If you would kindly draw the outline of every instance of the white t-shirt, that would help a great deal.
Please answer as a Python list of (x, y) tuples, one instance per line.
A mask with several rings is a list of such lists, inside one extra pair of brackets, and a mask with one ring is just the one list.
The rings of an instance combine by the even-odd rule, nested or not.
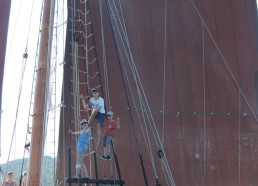
[(94, 108), (94, 109), (98, 107), (99, 106), (101, 106), (101, 108), (99, 112), (105, 114), (104, 103), (104, 99), (100, 97), (99, 96), (97, 100), (92, 97), (92, 99), (91, 97), (89, 101), (91, 104), (92, 108)]

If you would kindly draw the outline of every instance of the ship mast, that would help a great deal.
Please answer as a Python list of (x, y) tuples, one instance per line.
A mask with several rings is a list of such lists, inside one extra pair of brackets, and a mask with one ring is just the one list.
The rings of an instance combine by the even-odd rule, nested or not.
[(35, 90), (34, 105), (32, 126), (31, 145), (30, 152), (29, 165), (28, 186), (37, 186), (41, 185), (41, 170), (43, 157), (45, 136), (45, 127), (47, 106), (46, 102), (48, 95), (47, 91), (48, 89), (49, 83), (51, 47), (52, 47), (51, 40), (52, 42), (52, 32), (53, 28), (52, 28), (51, 24), (53, 24), (53, 10), (55, 6), (55, 0), (44, 0), (43, 16), (41, 26), (41, 31), (40, 42), (38, 63), (36, 71), (36, 81)]

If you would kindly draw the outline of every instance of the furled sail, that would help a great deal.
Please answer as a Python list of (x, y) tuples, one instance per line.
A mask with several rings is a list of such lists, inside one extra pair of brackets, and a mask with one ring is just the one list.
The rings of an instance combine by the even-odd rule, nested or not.
[[(0, 107), (0, 112), (2, 112), (2, 90), (4, 71), (5, 61), (6, 53), (6, 49), (7, 37), (9, 21), (10, 11), (11, 5), (11, 1), (1, 1), (0, 4), (0, 26), (1, 24), (0, 31), (0, 41), (1, 45), (0, 56), (0, 103), (1, 109)], [(0, 135), (0, 155), (1, 153), (1, 134)], [(0, 124), (0, 133), (1, 133), (1, 123)], [(0, 122), (1, 120), (1, 113), (0, 115)]]
[[(258, 75), (257, 70), (258, 22), (256, 4), (255, 0), (247, 1), (237, 0), (233, 2), (221, 0), (191, 0), (151, 1), (105, 0), (94, 1), (90, 0), (82, 1), (70, 0), (68, 4), (68, 16), (63, 91), (62, 96), (58, 159), (56, 173), (58, 183), (64, 183), (66, 177), (72, 176), (75, 171), (75, 152), (76, 140), (68, 134), (69, 129), (77, 130), (80, 119), (91, 116), (82, 106), (81, 96), (90, 97), (92, 88), (97, 88), (105, 101), (107, 111), (111, 110), (121, 118), (121, 128), (114, 137), (114, 151), (117, 156), (117, 162), (113, 159), (109, 161), (102, 159), (103, 149), (101, 145), (97, 148), (95, 142), (97, 126), (93, 122), (93, 137), (89, 153), (84, 157), (92, 179), (98, 180), (106, 178), (116, 180), (120, 177), (129, 185), (258, 185), (256, 177), (258, 159), (257, 148)], [(0, 53), (0, 69), (3, 75), (6, 39), (10, 6), (10, 1), (1, 2), (0, 31), (2, 49)], [(37, 154), (42, 154), (40, 148), (35, 156), (36, 144), (43, 142), (43, 128), (36, 130), (33, 138), (30, 165), (41, 160)], [(37, 185), (41, 178), (36, 170), (29, 180), (36, 179), (30, 185)], [(35, 101), (42, 103), (42, 95), (38, 95)], [(0, 95), (2, 87), (2, 80), (0, 76)], [(43, 39), (45, 47), (50, 44)], [(35, 114), (43, 113), (36, 110)]]

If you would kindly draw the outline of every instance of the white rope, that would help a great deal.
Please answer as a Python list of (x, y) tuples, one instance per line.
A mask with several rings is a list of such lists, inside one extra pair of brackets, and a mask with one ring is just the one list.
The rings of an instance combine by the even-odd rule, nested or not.
[[(203, 109), (204, 111), (202, 112), (206, 113), (206, 84), (205, 67), (205, 50), (204, 33), (204, 25), (202, 21), (202, 60), (203, 70), (202, 68), (203, 76)], [(203, 171), (202, 184), (203, 186), (205, 185), (205, 181), (206, 165), (206, 148), (207, 144), (206, 133), (206, 117), (204, 113), (203, 118), (203, 130), (204, 140), (203, 157)]]
[[(58, 0), (56, 3), (56, 10), (51, 9), (53, 10), (51, 11), (55, 11), (55, 24), (53, 25), (53, 29), (55, 29), (55, 45), (53, 48), (55, 56), (51, 59), (54, 59), (54, 63), (51, 66), (51, 70), (55, 73), (51, 74), (53, 75), (53, 81), (54, 85), (53, 90), (54, 92), (51, 91), (49, 96), (49, 100), (50, 104), (52, 100), (52, 96), (54, 96), (54, 105), (53, 105), (49, 105), (53, 107), (52, 108), (48, 107), (53, 111), (53, 118), (51, 118), (53, 122), (53, 126), (50, 130), (48, 129), (46, 135), (51, 136), (53, 136), (53, 141), (51, 141), (51, 144), (53, 152), (54, 159), (53, 166), (53, 170), (57, 169), (56, 168), (56, 138), (57, 132), (56, 128), (57, 124), (56, 116), (58, 107), (56, 106), (57, 104), (57, 75), (59, 67), (57, 64), (59, 59), (58, 56), (63, 56), (65, 50), (64, 46), (65, 48), (64, 38), (61, 38), (62, 34), (64, 37), (65, 33), (65, 29), (64, 28), (66, 24), (66, 22), (64, 19), (64, 0)], [(53, 173), (53, 184), (55, 179), (56, 181), (56, 176), (54, 172)], [(59, 44), (61, 49), (61, 54), (58, 53), (59, 49)], [(53, 134), (49, 134), (51, 130), (52, 133), (53, 131)], [(59, 4), (63, 4), (60, 7)], [(52, 83), (52, 79), (51, 82), (49, 83)], [(52, 87), (53, 86), (49, 87), (52, 88)], [(58, 13), (61, 12), (60, 14)]]
[[(150, 121), (151, 119), (150, 125), (152, 128), (153, 126), (152, 131), (154, 139), (158, 148), (162, 150), (164, 154), (164, 158), (166, 159), (166, 156), (162, 146), (161, 143), (155, 124), (154, 120), (150, 112), (150, 108), (142, 85), (141, 82), (138, 72), (133, 59), (132, 54), (130, 50), (129, 42), (127, 40), (126, 44), (127, 46), (124, 45), (123, 38), (120, 31), (121, 29), (124, 33), (123, 37), (124, 36), (126, 35), (123, 29), (124, 28), (119, 29), (119, 26), (116, 21), (115, 23), (117, 28), (117, 31), (120, 37), (121, 43), (122, 43), (125, 54), (129, 63), (130, 68), (136, 85), (139, 98), (140, 100), (142, 94), (144, 102), (146, 105), (146, 109), (147, 107), (146, 113), (149, 113)], [(168, 176), (172, 186), (174, 183), (170, 169), (168, 170), (167, 171), (167, 176)], [(127, 53), (129, 53), (130, 57), (129, 57)], [(134, 99), (133, 101), (136, 106)], [(121, 50), (119, 48), (120, 52), (121, 54)], [(167, 163), (167, 161), (163, 162), (166, 163)], [(157, 177), (157, 174), (155, 173), (156, 174), (155, 176)], [(133, 95), (132, 92), (131, 93), (131, 95)], [(150, 156), (151, 158), (151, 154), (149, 154)], [(155, 165), (153, 168), (155, 169)], [(119, 41), (117, 40), (116, 40), (117, 42)], [(163, 166), (165, 165), (163, 164), (162, 164)], [(115, 7), (115, 2), (114, 5)], [(112, 6), (111, 4), (110, 7)], [(114, 28), (115, 30), (115, 25)], [(131, 91), (131, 87), (130, 90)]]
[[(141, 104), (144, 101), (142, 101), (143, 99), (141, 95), (141, 91), (139, 87), (140, 87), (139, 83), (137, 79), (137, 74), (136, 74), (137, 72), (135, 67), (133, 63), (130, 63), (130, 58), (132, 58), (132, 56), (130, 52), (130, 47), (128, 41), (128, 39), (126, 42), (128, 49), (130, 57), (128, 56), (126, 48), (123, 42), (122, 42), (124, 50), (126, 53), (127, 59), (129, 62), (130, 68), (132, 73), (135, 80), (136, 85), (139, 98)], [(119, 28), (118, 30), (121, 41), (123, 40), (123, 36), (122, 38)], [(131, 86), (129, 85), (130, 87), (131, 96), (132, 94), (133, 96), (133, 92)], [(141, 109), (146, 111), (146, 108), (144, 107), (140, 107), (143, 108)], [(136, 101), (134, 100), (134, 105), (136, 108)], [(125, 65), (123, 61), (123, 66), (125, 71), (126, 69), (125, 70)], [(125, 30), (121, 29), (125, 32), (122, 34), (126, 35)], [(129, 83), (130, 84), (130, 82), (128, 77), (127, 75), (127, 79)], [(120, 55), (122, 55), (122, 51), (121, 53), (120, 51)], [(127, 74), (126, 70), (125, 72)], [(117, 27), (118, 29), (118, 24)], [(133, 98), (133, 100), (134, 98), (132, 95)], [(121, 51), (121, 49), (119, 50)], [(116, 23), (117, 25), (117, 22)], [(121, 25), (121, 22), (120, 23)]]
[[(131, 87), (130, 81), (126, 70), (125, 63), (123, 59), (124, 58), (121, 58), (121, 62), (124, 70), (125, 72), (126, 80), (127, 80), (131, 96), (132, 95), (133, 95), (133, 89)], [(147, 144), (147, 149), (150, 155), (151, 155), (150, 158), (152, 161), (153, 159), (150, 148), (151, 148), (151, 144), (147, 142), (149, 142), (149, 140), (145, 137), (147, 136), (143, 135), (145, 143)], [(140, 117), (139, 112), (136, 112), (138, 120), (139, 120), (139, 123), (142, 123)], [(136, 109), (136, 101), (134, 97), (134, 96), (132, 96), (133, 104)], [(122, 56), (122, 52), (120, 47), (119, 46), (118, 44), (118, 49), (120, 56)], [(142, 109), (140, 110), (145, 110), (145, 108), (142, 108), (142, 102), (141, 100), (143, 99), (140, 99), (140, 105)], [(144, 130), (142, 126), (143, 125), (139, 125), (141, 128), (142, 133), (144, 134)], [(129, 60), (129, 58), (127, 53), (126, 52), (127, 58), (128, 62)], [(139, 89), (137, 85), (137, 90), (139, 96)], [(142, 111), (142, 115), (145, 120), (144, 116), (144, 114)], [(117, 44), (118, 42), (118, 41), (116, 37), (115, 37)], [(146, 127), (146, 123), (144, 119), (144, 123)], [(155, 164), (153, 163), (155, 162), (151, 161), (152, 164)], [(155, 170), (155, 175), (157, 175), (156, 171)], [(114, 12), (111, 13), (114, 15)], [(112, 7), (111, 10), (113, 11)], [(148, 137), (148, 132), (147, 135)], [(153, 167), (155, 167), (154, 165)], [(110, 6), (111, 8), (111, 5)]]
[[(86, 16), (86, 15), (88, 12), (85, 13), (79, 9), (74, 9), (74, 8), (70, 6), (66, 7), (72, 11), (76, 11), (84, 16)], [(73, 20), (69, 18), (67, 19), (72, 22), (76, 21), (77, 20)], [(80, 21), (79, 19), (78, 21)]]
[[(31, 110), (33, 105), (32, 102), (33, 104), (33, 94), (34, 96), (33, 89), (35, 83), (36, 77), (35, 75), (36, 71), (36, 70), (33, 71), (32, 79), (33, 79), (31, 86), (31, 87), (30, 103), (32, 103), (29, 106), (29, 112), (27, 120), (27, 125), (30, 126), (30, 119), (33, 114), (33, 111)], [(34, 68), (35, 70), (36, 69), (37, 59), (39, 49), (39, 45), (37, 44), (36, 51), (36, 53), (34, 61)], [(41, 1), (41, 8), (42, 6), (40, 17), (41, 19), (43, 15), (43, 1)], [(41, 31), (40, 33), (40, 31), (38, 33), (38, 37), (37, 42), (38, 44), (40, 40)], [(26, 130), (26, 140), (28, 140), (28, 136), (27, 127)], [(27, 152), (24, 148), (24, 157), (26, 152), (29, 157), (29, 152)], [(41, 24), (42, 23), (39, 23), (38, 27), (38, 31), (39, 29), (40, 30)], [(26, 144), (26, 141), (25, 142)]]
[[(110, 93), (109, 89), (108, 76), (108, 72), (106, 56), (105, 43), (104, 27), (103, 24), (103, 12), (102, 5), (103, 1), (101, 0), (99, 0), (99, 10), (101, 25), (101, 34), (102, 52), (102, 59), (104, 71), (104, 85), (105, 95), (102, 96), (105, 96), (105, 105), (107, 106), (106, 111), (110, 110), (111, 106)], [(110, 167), (111, 171), (110, 171), (112, 174), (112, 163)], [(97, 154), (100, 159), (104, 159), (102, 157)]]
[[(64, 97), (65, 93), (64, 88), (62, 88), (62, 92), (61, 95), (62, 93), (61, 97), (62, 97), (60, 105), (61, 112), (60, 117), (60, 121), (64, 121), (65, 121), (65, 116), (64, 107), (65, 109), (66, 105), (64, 105)], [(63, 136), (62, 139), (62, 143), (65, 144), (65, 136), (67, 135), (67, 131), (63, 130), (61, 135)], [(63, 70), (63, 74), (64, 73), (65, 57), (62, 64), (63, 68), (62, 66)], [(66, 153), (66, 149), (61, 147), (62, 149), (62, 153), (64, 154)], [(63, 169), (62, 174), (63, 175), (67, 174), (66, 173), (66, 169)], [(62, 163), (64, 164), (66, 163), (64, 157)], [(60, 126), (61, 125), (63, 124), (60, 122)], [(61, 130), (61, 126), (59, 127)], [(65, 37), (65, 35), (64, 37), (63, 39), (66, 40), (64, 39)], [(63, 129), (64, 127), (64, 126), (62, 127)]]
[(74, 92), (73, 99), (74, 108), (74, 112), (75, 128), (77, 125), (77, 132), (79, 129), (77, 123), (79, 123), (80, 114), (79, 113), (80, 108), (78, 108), (80, 104), (79, 95), (80, 91), (79, 90), (79, 82), (78, 65), (78, 58), (76, 57), (78, 53), (78, 48), (76, 46), (77, 41), (76, 43), (75, 41), (75, 47), (73, 48), (73, 52), (75, 56), (74, 55), (73, 64), (73, 69), (74, 67), (73, 74), (73, 81), (76, 83), (73, 83), (73, 94)]
[[(137, 80), (135, 80), (137, 87), (139, 93), (141, 90), (144, 100), (144, 101), (147, 107), (147, 113), (149, 113), (149, 117), (151, 118), (150, 126), (152, 126), (154, 130), (153, 133), (154, 139), (159, 146), (156, 147), (159, 148), (164, 152), (164, 155), (165, 159), (166, 159), (164, 149), (163, 151), (163, 147), (161, 147), (161, 141), (160, 141), (158, 133), (152, 116), (150, 110), (150, 108), (148, 104), (147, 99), (144, 92), (143, 87), (140, 80), (139, 75), (137, 71), (137, 69), (135, 65), (134, 60), (132, 56), (132, 54), (130, 50), (129, 42), (127, 42), (128, 49), (132, 63), (133, 71), (133, 75), (136, 75), (133, 77), (137, 78)], [(171, 184), (175, 184), (174, 183), (171, 172), (169, 169), (168, 172), (167, 172), (170, 178)], [(139, 83), (140, 86), (138, 86), (137, 81), (138, 79)], [(118, 30), (120, 37), (121, 37), (119, 30)], [(166, 161), (164, 162), (168, 163)], [(155, 139), (157, 138), (158, 140)], [(169, 167), (168, 165), (167, 167)], [(121, 39), (122, 41), (122, 38)], [(138, 88), (139, 87), (141, 88)]]
[[(83, 44), (83, 46), (85, 50), (86, 68), (86, 83), (87, 83), (86, 85), (88, 91), (89, 89), (89, 68), (88, 64), (89, 66), (88, 60), (89, 62), (88, 45), (88, 40), (87, 38), (88, 34), (87, 19), (88, 18), (87, 16), (88, 14), (86, 13), (87, 11), (88, 6), (86, 5), (88, 5), (86, 1), (85, 0), (84, 5), (85, 9), (84, 10), (85, 14), (81, 14), (84, 16), (84, 22), (87, 24), (83, 24), (85, 32), (86, 32), (86, 38), (84, 38), (85, 40), (85, 47)], [(90, 175), (91, 173), (91, 168), (90, 170)], [(79, 67), (78, 70), (80, 70)]]
[[(103, 55), (102, 53), (103, 59), (104, 75), (105, 93), (105, 101), (107, 106), (107, 110), (110, 110), (111, 106), (110, 93), (109, 89), (108, 72), (106, 56), (105, 47), (105, 40), (104, 33), (103, 18), (102, 1), (103, 0), (99, 0), (100, 13), (101, 23), (101, 27), (102, 43)], [(111, 162), (110, 170), (111, 174), (115, 175), (114, 174), (113, 167)], [(115, 173), (116, 178), (117, 176), (117, 172), (115, 164), (115, 162), (113, 162)], [(114, 147), (114, 139), (113, 141), (113, 149)], [(99, 156), (100, 155), (97, 155), (101, 158), (103, 158)]]
[[(219, 47), (208, 28), (198, 9), (193, 1), (194, 0), (190, 0), (193, 6), (202, 22), (202, 32), (204, 26), (209, 35), (216, 48), (220, 55), (223, 62), (237, 87), (239, 91), (239, 140), (238, 149), (239, 153), (238, 166), (239, 164), (238, 171), (238, 180), (239, 184), (241, 180), (240, 174), (241, 174), (240, 168), (241, 168), (240, 158), (241, 159), (241, 129), (240, 106), (240, 98), (242, 94), (244, 100), (248, 106), (251, 111), (252, 114), (256, 121), (257, 123), (258, 121), (257, 117), (247, 99), (241, 88), (236, 79), (227, 62)], [(204, 161), (203, 167), (204, 171), (203, 180), (203, 185), (205, 185), (205, 180), (206, 154), (206, 142), (207, 144), (206, 137), (206, 124), (205, 115), (204, 117)], [(206, 84), (204, 80), (204, 114), (205, 112), (205, 89), (206, 89), (205, 84)], [(203, 45), (203, 51), (204, 49), (204, 44)], [(204, 38), (203, 37), (203, 41), (204, 43)], [(204, 75), (204, 79), (205, 81), (205, 77)]]
[[(23, 81), (25, 70), (26, 69), (27, 57), (23, 56), (25, 57), (23, 60), (21, 72), (20, 84), (20, 88), (18, 98), (18, 102), (16, 110), (16, 115), (14, 127), (13, 131), (13, 135), (11, 141), (9, 152), (8, 158), (7, 161), (5, 173), (4, 178), (5, 180), (6, 174), (6, 170), (8, 170), (8, 166), (10, 154), (12, 146), (14, 135), (14, 133), (16, 137), (16, 132), (17, 118), (19, 110), (19, 106), (21, 94)], [(30, 14), (29, 29), (28, 27), (27, 41), (26, 45), (25, 54), (23, 55), (27, 54), (27, 50), (30, 30), (32, 14), (34, 4), (34, 0), (33, 1)], [(16, 21), (15, 28), (16, 28), (17, 23), (19, 15), (22, 2), (23, 1), (21, 1), (18, 14)], [(15, 142), (15, 153), (17, 148), (16, 147), (16, 139)], [(7, 60), (8, 62), (9, 55), (11, 50), (10, 50), (8, 55)], [(11, 45), (12, 47), (13, 38), (12, 36)], [(41, 17), (42, 15), (42, 10), (41, 12)], [(29, 117), (28, 115), (28, 121), (29, 119), (30, 115)], [(26, 135), (26, 140), (27, 138), (27, 133)], [(25, 157), (25, 153), (24, 151), (24, 155)], [(35, 62), (36, 64), (36, 59)], [(31, 98), (32, 100), (32, 95)], [(41, 3), (43, 3), (42, 1)], [(34, 79), (33, 80), (34, 82)]]
[(241, 118), (240, 114), (241, 106), (241, 95), (240, 90), (238, 95), (239, 99), (239, 116), (238, 121), (239, 119), (238, 124), (238, 139), (239, 137), (238, 144), (238, 154), (239, 152), (238, 159), (238, 183), (240, 186), (241, 180)]
[(163, 147), (164, 144), (165, 128), (165, 103), (166, 81), (166, 55), (167, 39), (167, 0), (165, 0), (165, 4), (164, 19), (164, 39), (163, 60), (163, 86), (162, 103), (162, 138), (161, 143)]
[(252, 114), (256, 121), (257, 123), (258, 121), (258, 119), (255, 113), (250, 105), (248, 101), (239, 84), (236, 79), (227, 62), (219, 47), (211, 33), (203, 18), (200, 13), (198, 9), (193, 1), (194, 0), (190, 0), (199, 17), (203, 23), (203, 24), (211, 39), (214, 45), (219, 53), (220, 56), (222, 60), (233, 80), (240, 92), (244, 99), (244, 100), (248, 106), (251, 111)]
[[(125, 69), (124, 61), (122, 57), (121, 60), (121, 62), (123, 66), (123, 68), (125, 72), (125, 77), (126, 75), (127, 82), (129, 82), (129, 88), (131, 95), (133, 95), (133, 91), (131, 87), (129, 79), (127, 73)], [(147, 140), (148, 136), (147, 139), (145, 135), (143, 135), (145, 143), (147, 144), (147, 149), (149, 154), (151, 155), (150, 147), (151, 145), (147, 142), (150, 140)], [(119, 46), (118, 44), (118, 49), (120, 56), (122, 56), (122, 52), (120, 47)], [(141, 118), (140, 120), (139, 112), (137, 112), (136, 111), (137, 117), (141, 124)], [(132, 96), (133, 103), (136, 108), (136, 102), (134, 98), (134, 96)], [(142, 125), (140, 125), (142, 133), (144, 134), (144, 129), (143, 129)], [(153, 159), (152, 155), (151, 157), (150, 155), (151, 163), (154, 164)], [(156, 171), (155, 170), (154, 168), (154, 174), (157, 175)], [(116, 37), (115, 37), (117, 44), (118, 42), (118, 41)], [(144, 119), (144, 123), (146, 127), (146, 123)], [(113, 11), (112, 14), (114, 14)], [(111, 10), (113, 10), (112, 8)], [(143, 108), (142, 110), (144, 110)], [(153, 167), (155, 167), (154, 165)]]
[(108, 109), (109, 110), (111, 106), (110, 101), (111, 103), (110, 98), (109, 88), (108, 81), (108, 76), (107, 63), (106, 58), (105, 41), (104, 33), (103, 20), (103, 15), (102, 4), (102, 0), (99, 0), (100, 13), (101, 27), (102, 45), (102, 49), (103, 53), (102, 54), (103, 58), (104, 74), (105, 94), (106, 92), (105, 97), (106, 95), (105, 100), (106, 104)]
[[(80, 126), (78, 125), (79, 121), (79, 111), (80, 109), (78, 107), (78, 97), (80, 100), (79, 93), (79, 89), (78, 91), (79, 86), (78, 84), (79, 80), (78, 73), (78, 43), (79, 42), (75, 41), (74, 31), (71, 31), (71, 35), (72, 41), (71, 40), (72, 46), (72, 69), (72, 85), (73, 109), (72, 107), (74, 117), (74, 121), (73, 123), (75, 131), (79, 131), (80, 130)], [(72, 12), (73, 16), (73, 19), (75, 19), (76, 15), (76, 10), (75, 8)], [(77, 145), (78, 136), (75, 136), (75, 142)], [(73, 7), (77, 6), (76, 5), (75, 1), (73, 1)], [(72, 28), (74, 28), (74, 22), (72, 22)]]
[[(151, 146), (148, 133), (147, 134), (146, 133), (147, 137), (147, 140), (145, 135), (144, 135), (143, 135), (145, 142), (147, 146), (147, 150), (148, 150), (150, 156), (151, 162), (153, 165), (153, 166), (155, 177), (157, 177), (157, 172), (156, 172), (154, 163), (153, 159), (154, 159), (151, 152)], [(129, 80), (125, 66), (123, 59), (122, 62), (123, 66), (126, 76), (126, 78), (128, 82), (131, 95), (133, 95), (133, 92), (130, 84), (130, 80)], [(142, 100), (138, 84), (137, 80), (135, 80), (136, 85), (138, 94), (140, 101), (141, 104), (142, 102)], [(136, 79), (135, 70), (134, 72), (133, 66), (129, 63), (131, 70), (133, 74), (134, 79)], [(127, 57), (127, 60), (130, 61), (129, 57), (126, 51), (127, 51), (124, 45), (124, 43), (122, 43)], [(136, 102), (134, 98), (134, 96), (132, 96), (133, 102), (136, 109)], [(122, 38), (119, 28), (118, 30), (121, 41), (123, 40), (123, 36)], [(140, 124), (141, 122), (138, 112), (137, 113), (136, 111), (139, 122)], [(120, 52), (120, 56), (122, 56), (122, 52), (118, 43), (119, 50)], [(140, 126), (143, 134), (144, 134), (144, 130), (141, 124)], [(126, 35), (124, 28), (123, 30), (122, 28), (124, 35)], [(113, 15), (117, 15), (118, 13), (114, 14), (116, 13), (112, 12)], [(146, 123), (144, 118), (144, 123), (146, 128)], [(115, 22), (116, 24), (117, 29), (118, 27), (117, 22)], [(143, 119), (144, 117), (144, 113), (142, 113)], [(116, 38), (117, 44), (118, 42), (118, 40)], [(142, 108), (142, 110), (145, 110), (145, 108)], [(112, 11), (114, 10), (112, 9), (111, 9)], [(110, 7), (112, 6), (111, 4)], [(121, 25), (121, 22), (120, 23)], [(127, 41), (128, 43), (128, 40)], [(141, 105), (142, 107), (142, 104)], [(147, 128), (146, 129), (147, 131)]]
[(16, 31), (18, 31), (18, 29), (16, 29), (17, 23), (20, 16), (20, 12), (23, 0), (21, 0), (20, 3), (17, 17), (16, 18), (14, 30), (15, 31), (12, 36), (11, 42), (9, 43), (11, 43), (9, 48), (10, 48), (7, 56), (6, 57), (6, 61), (10, 60), (9, 59), (9, 57), (11, 52), (14, 36)]
[(27, 40), (26, 48), (27, 48), (28, 42), (29, 37), (30, 33), (31, 22), (33, 9), (34, 4), (34, 0), (33, 0), (31, 10), (30, 18), (28, 31)]
[(13, 131), (10, 145), (9, 152), (6, 165), (5, 170), (4, 179), (4, 181), (6, 177), (6, 173), (8, 169), (10, 155), (15, 134), (16, 131), (17, 121), (19, 110), (21, 96), (23, 80), (24, 76), (24, 74), (26, 66), (27, 58), (24, 58), (22, 63), (21, 72), (20, 82), (18, 98), (17, 103), (15, 119)]

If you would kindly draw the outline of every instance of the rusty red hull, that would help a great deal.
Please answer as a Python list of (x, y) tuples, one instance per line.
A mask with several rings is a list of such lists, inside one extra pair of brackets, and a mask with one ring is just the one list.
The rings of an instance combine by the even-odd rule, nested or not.
[[(90, 79), (88, 88), (81, 88), (82, 93), (90, 96), (89, 89), (101, 85), (101, 95), (109, 102), (113, 112), (121, 118), (121, 128), (115, 136), (115, 148), (122, 176), (126, 185), (147, 186), (139, 156), (142, 155), (148, 185), (156, 185), (156, 177), (162, 185), (171, 185), (166, 179), (166, 174), (162, 166), (162, 159), (158, 155), (158, 151), (163, 148), (175, 185), (182, 186), (196, 185), (209, 186), (237, 186), (258, 185), (257, 177), (258, 167), (258, 124), (257, 120), (258, 108), (257, 70), (258, 52), (258, 22), (256, 4), (255, 0), (246, 1), (238, 0), (233, 1), (215, 0), (186, 0), (152, 1), (143, 0), (139, 4), (138, 0), (128, 1), (103, 1), (103, 28), (101, 24), (101, 19), (98, 1), (89, 1), (99, 65), (100, 81)], [(70, 61), (65, 71), (64, 100), (66, 107), (63, 111), (63, 117), (59, 145), (59, 168), (58, 179), (63, 179), (69, 176), (69, 161), (68, 149), (75, 149), (75, 142), (68, 137), (67, 132), (74, 117), (71, 111), (73, 106), (72, 98), (70, 66), (72, 62), (71, 55), (67, 54), (66, 61)], [(98, 159), (98, 165), (99, 177), (108, 176), (114, 176), (113, 163)], [(106, 68), (103, 64), (103, 38), (101, 32), (102, 28), (104, 33), (105, 53), (107, 61), (107, 76), (104, 75)], [(124, 21), (124, 27), (114, 24), (116, 18)], [(117, 15), (111, 15), (116, 4), (119, 11)], [(72, 157), (71, 175), (74, 171), (74, 154)], [(152, 116), (153, 121), (145, 118), (146, 115)], [(103, 155), (101, 147), (96, 153)], [(86, 158), (87, 165), (94, 162)], [(103, 84), (108, 77), (108, 87)], [(93, 75), (97, 67), (91, 67)], [(83, 43), (83, 39), (78, 39), (78, 43)], [(151, 130), (155, 126), (157, 134)], [(83, 60), (79, 66), (83, 69)], [(69, 43), (66, 50), (69, 54)], [(93, 176), (96, 169), (92, 168)], [(88, 115), (83, 111), (83, 117)], [(122, 44), (127, 43), (128, 48)], [(75, 29), (80, 29), (78, 24)], [(79, 56), (84, 53), (79, 51)]]

